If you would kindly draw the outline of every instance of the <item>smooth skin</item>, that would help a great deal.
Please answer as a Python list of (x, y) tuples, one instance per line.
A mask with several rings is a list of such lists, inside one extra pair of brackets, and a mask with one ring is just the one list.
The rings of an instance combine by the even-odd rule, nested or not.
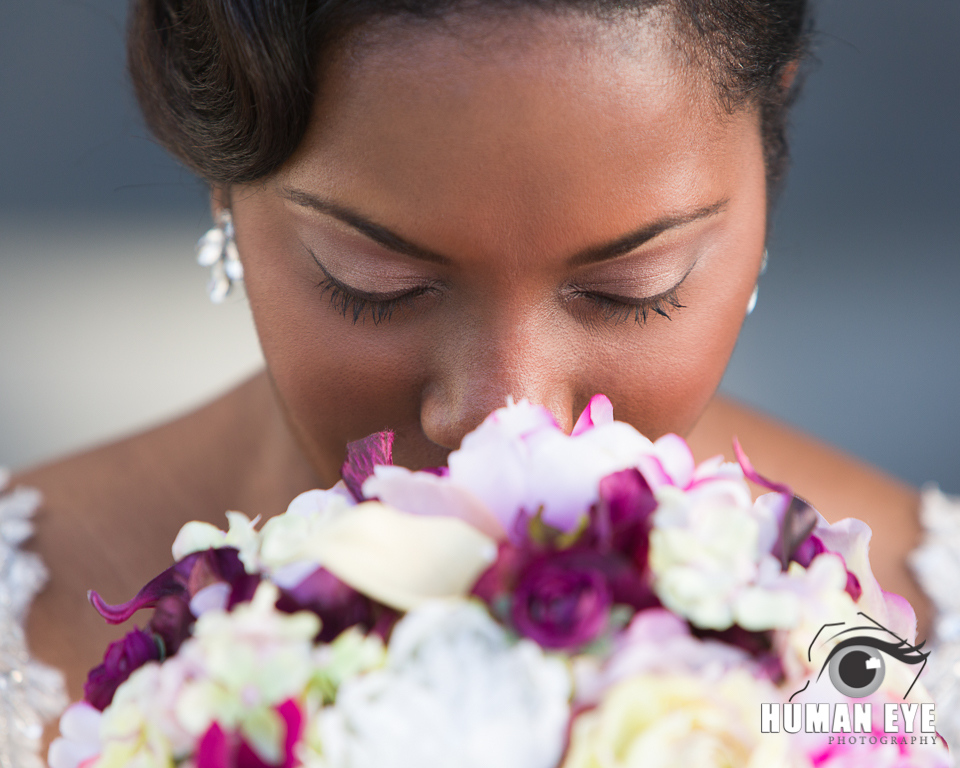
[(650, 14), (641, 22), (604, 23), (582, 17), (533, 14), (499, 22), (474, 18), (366, 29), (326, 63), (315, 113), (300, 148), (276, 174), (258, 183), (214, 190), (214, 206), (232, 209), (249, 299), (268, 369), (215, 402), (164, 427), (21, 475), (16, 481), (41, 488), (47, 500), (35, 542), (53, 577), (31, 612), (27, 633), (36, 656), (66, 671), (72, 698), (79, 698), (85, 673), (126, 628), (107, 628), (83, 598), (94, 587), (109, 601), (123, 601), (170, 563), (170, 546), (181, 524), (195, 518), (221, 524), (227, 508), (267, 517), (280, 513), (297, 492), (336, 483), (346, 443), (383, 428), (396, 430), (395, 461), (412, 468), (439, 465), (488, 412), (512, 397), (544, 403), (566, 430), (595, 392), (609, 395), (617, 416), (653, 438), (672, 431), (687, 436), (699, 460), (730, 451), (736, 433), (762, 472), (791, 484), (832, 520), (855, 515), (873, 526), (873, 566), (882, 585), (912, 601), (925, 629), (930, 611), (905, 566), (905, 556), (919, 541), (916, 492), (814, 441), (714, 394), (739, 333), (766, 239), (767, 193), (759, 121), (749, 104), (731, 113), (719, 107), (712, 81), (674, 48), (667, 20)]

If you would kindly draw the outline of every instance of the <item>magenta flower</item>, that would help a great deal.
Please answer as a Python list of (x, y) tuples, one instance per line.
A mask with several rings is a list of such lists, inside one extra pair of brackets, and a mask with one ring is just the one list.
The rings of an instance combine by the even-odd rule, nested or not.
[(284, 750), (283, 763), (272, 765), (264, 762), (250, 746), (236, 733), (225, 732), (217, 721), (211, 725), (199, 742), (196, 757), (196, 768), (294, 768), (300, 764), (295, 754), (295, 748), (302, 735), (304, 724), (303, 714), (295, 701), (288, 700), (275, 709), (285, 723)]
[(84, 685), (84, 699), (101, 712), (112, 702), (115, 691), (136, 670), (148, 662), (161, 660), (160, 649), (151, 634), (136, 628), (121, 639), (110, 644), (105, 654), (103, 663), (91, 670)]
[(566, 558), (562, 554), (558, 557), (547, 556), (531, 562), (521, 576), (513, 601), (512, 616), (515, 627), (519, 633), (548, 648), (565, 649), (580, 647), (599, 637), (607, 627), (612, 597), (603, 573), (598, 570), (565, 562)]
[(365, 500), (362, 490), (363, 482), (374, 473), (374, 467), (380, 465), (392, 465), (392, 448), (394, 440), (394, 432), (384, 431), (372, 434), (360, 440), (348, 443), (346, 449), (347, 455), (341, 469), (342, 479), (357, 502)]

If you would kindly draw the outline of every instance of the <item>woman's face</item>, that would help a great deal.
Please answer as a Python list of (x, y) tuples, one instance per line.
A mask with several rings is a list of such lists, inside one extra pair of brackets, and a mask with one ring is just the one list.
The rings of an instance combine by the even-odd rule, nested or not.
[(766, 188), (759, 120), (754, 109), (723, 113), (710, 78), (684, 59), (654, 16), (617, 26), (580, 17), (537, 15), (507, 21), (388, 23), (357, 37), (326, 65), (315, 113), (301, 146), (279, 172), (262, 183), (233, 187), (230, 193), (248, 295), (273, 384), (287, 419), (322, 481), (336, 481), (346, 443), (387, 427), (396, 432), (395, 461), (413, 468), (437, 465), (486, 414), (512, 397), (545, 404), (567, 430), (595, 392), (610, 396), (617, 416), (653, 438), (667, 432), (687, 433), (711, 398), (734, 346), (759, 269), (765, 240)]

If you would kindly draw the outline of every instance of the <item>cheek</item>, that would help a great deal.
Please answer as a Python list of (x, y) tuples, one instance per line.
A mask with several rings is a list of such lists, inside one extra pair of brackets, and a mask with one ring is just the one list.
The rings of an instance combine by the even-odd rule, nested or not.
[(395, 329), (360, 319), (356, 326), (332, 309), (329, 296), (321, 292), (317, 270), (294, 236), (270, 229), (268, 218), (248, 215), (237, 229), (238, 246), (243, 254), (247, 294), (270, 377), (289, 425), (319, 476), (330, 484), (338, 480), (345, 444), (386, 428), (400, 429), (419, 420), (419, 361), (424, 355), (422, 338), (411, 329)]
[(693, 298), (688, 298), (685, 308), (676, 311), (670, 321), (658, 317), (642, 329), (635, 329), (636, 341), (632, 344), (618, 345), (598, 358), (589, 377), (593, 391), (606, 393), (614, 403), (616, 418), (631, 423), (652, 440), (669, 432), (685, 435), (690, 431), (716, 390), (736, 341), (744, 311), (731, 311), (729, 304), (715, 307), (695, 304)]
[(610, 346), (593, 368), (596, 391), (604, 391), (613, 401), (617, 418), (628, 421), (652, 439), (671, 431), (684, 436), (691, 430), (714, 394), (722, 378), (745, 318), (748, 301), (755, 284), (764, 246), (765, 224), (762, 216), (750, 216), (711, 253), (706, 255), (681, 288), (679, 296), (683, 309), (675, 310), (670, 321), (660, 317), (652, 318), (646, 327), (629, 329), (618, 344)]

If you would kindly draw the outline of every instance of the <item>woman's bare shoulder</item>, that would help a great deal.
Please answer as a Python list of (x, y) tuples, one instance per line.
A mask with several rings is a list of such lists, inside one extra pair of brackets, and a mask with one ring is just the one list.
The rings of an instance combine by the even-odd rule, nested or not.
[(146, 432), (17, 474), (12, 483), (38, 488), (44, 497), (31, 547), (40, 553), (50, 572), (50, 581), (33, 606), (28, 623), (28, 638), (36, 656), (66, 671), (72, 697), (78, 697), (84, 672), (98, 662), (105, 646), (123, 630), (106, 626), (86, 601), (86, 590), (97, 589), (109, 603), (129, 600), (136, 590), (171, 564), (170, 546), (183, 523), (199, 518), (223, 526), (225, 511), (234, 509), (267, 517), (280, 512), (296, 494), (312, 486), (306, 473), (282, 469), (299, 465), (290, 459), (289, 437), (274, 413), (267, 378), (260, 375), (192, 413)]
[(914, 515), (919, 497), (916, 489), (849, 455), (799, 430), (726, 397), (718, 396), (713, 401), (689, 437), (690, 443), (699, 460), (721, 453), (733, 461), (732, 439), (736, 436), (759, 472), (773, 479), (789, 483), (797, 493), (810, 501), (831, 521), (853, 516), (863, 519), (876, 513), (895, 513), (900, 516)]
[(725, 397), (717, 396), (687, 439), (699, 461), (721, 453), (733, 461), (732, 438), (736, 436), (758, 471), (769, 478), (790, 484), (794, 491), (809, 501), (831, 522), (850, 517), (861, 519), (872, 528), (871, 563), (877, 579), (885, 589), (902, 594), (916, 607), (921, 626), (925, 626), (928, 611), (926, 599), (918, 588), (906, 563), (906, 557), (921, 541), (921, 529), (918, 517), (919, 494), (916, 489), (849, 455), (793, 428)]

